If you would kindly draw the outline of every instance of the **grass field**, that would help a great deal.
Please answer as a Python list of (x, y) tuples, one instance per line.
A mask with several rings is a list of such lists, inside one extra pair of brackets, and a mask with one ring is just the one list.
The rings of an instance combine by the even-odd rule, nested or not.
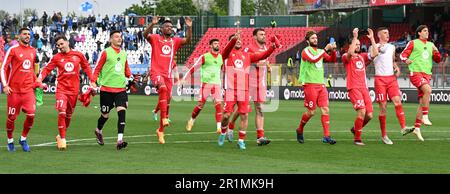
[[(156, 97), (140, 96), (130, 96), (128, 113), (124, 139), (130, 143), (125, 150), (117, 151), (115, 145), (117, 134), (116, 124), (118, 115), (113, 113), (104, 128), (105, 146), (98, 146), (93, 132), (100, 112), (92, 106), (98, 105), (99, 97), (95, 97), (91, 107), (85, 108), (78, 105), (67, 133), (69, 143), (67, 151), (58, 151), (54, 142), (57, 131), (57, 114), (53, 107), (55, 99), (53, 95), (44, 95), (44, 106), (38, 107), (35, 122), (28, 139), (32, 153), (23, 153), (18, 142), (22, 129), (24, 114), (22, 113), (16, 121), (15, 141), (18, 151), (10, 154), (6, 149), (5, 115), (6, 97), (1, 94), (0, 103), (0, 173), (450, 173), (450, 127), (448, 123), (450, 106), (446, 105), (431, 105), (430, 117), (433, 122), (433, 127), (423, 127), (424, 142), (419, 142), (413, 134), (401, 136), (392, 103), (388, 108), (389, 115), (387, 120), (388, 134), (395, 145), (384, 145), (381, 141), (376, 107), (374, 120), (365, 127), (363, 134), (366, 146), (360, 147), (353, 145), (351, 133), (347, 130), (352, 126), (356, 113), (352, 110), (350, 102), (334, 102), (330, 103), (331, 115), (331, 134), (337, 141), (336, 145), (321, 144), (322, 131), (320, 117), (316, 116), (308, 123), (305, 129), (306, 144), (297, 144), (295, 133), (301, 114), (304, 110), (300, 101), (281, 101), (278, 112), (265, 113), (265, 123), (266, 135), (273, 140), (270, 145), (258, 147), (255, 142), (254, 113), (250, 113), (249, 131), (247, 137), (247, 150), (243, 151), (238, 149), (235, 142), (226, 144), (222, 147), (218, 146), (215, 131), (214, 108), (209, 102), (199, 116), (191, 133), (185, 133), (185, 125), (196, 102), (173, 102), (171, 108), (172, 126), (166, 129), (166, 145), (159, 145), (155, 133), (158, 123), (152, 120), (150, 111), (156, 103)], [(412, 125), (417, 104), (406, 104), (404, 108), (407, 118), (408, 125)]]

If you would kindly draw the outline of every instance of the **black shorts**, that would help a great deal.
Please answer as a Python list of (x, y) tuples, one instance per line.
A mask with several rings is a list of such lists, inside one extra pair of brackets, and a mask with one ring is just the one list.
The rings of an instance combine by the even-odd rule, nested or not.
[(100, 102), (101, 112), (104, 114), (109, 113), (112, 108), (120, 106), (127, 108), (128, 102), (128, 96), (126, 92), (126, 91), (115, 93), (101, 91), (100, 94)]

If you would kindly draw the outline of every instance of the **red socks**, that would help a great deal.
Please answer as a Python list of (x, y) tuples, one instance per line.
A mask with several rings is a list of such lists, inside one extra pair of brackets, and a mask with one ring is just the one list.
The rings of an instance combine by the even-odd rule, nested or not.
[(239, 140), (245, 140), (246, 136), (246, 131), (244, 131), (240, 130), (239, 133)]
[(201, 111), (203, 109), (198, 106), (195, 106), (195, 107), (191, 115), (192, 118), (195, 119)]
[(405, 116), (402, 105), (397, 105), (399, 106), (395, 106), (396, 114), (396, 115), (401, 127), (401, 129), (404, 129), (406, 127), (406, 123)]
[(417, 119), (416, 117), (415, 126), (414, 124), (415, 128), (420, 128), (421, 126), (422, 120), (421, 119)]
[(59, 134), (61, 138), (65, 138), (66, 134), (66, 114), (59, 113), (58, 116), (58, 128)]
[(9, 139), (13, 138), (13, 132), (15, 128), (14, 123), (15, 122), (9, 119), (7, 119), (6, 127), (7, 133), (8, 140)]
[(379, 115), (380, 128), (381, 130), (382, 137), (385, 137), (386, 135), (386, 115)]
[(321, 118), (321, 122), (323, 127), (324, 137), (329, 137), (329, 115), (322, 115)]
[(257, 139), (264, 137), (264, 129), (258, 129), (256, 130), (257, 132)]
[(22, 134), (23, 137), (27, 137), (28, 134), (33, 124), (34, 120), (34, 115), (31, 116), (27, 115), (25, 120)]
[(428, 115), (429, 109), (429, 107), (422, 107), (422, 114), (424, 115)]
[(304, 126), (305, 126), (308, 121), (309, 121), (310, 117), (309, 118), (305, 112), (302, 116), (302, 118), (299, 126), (297, 130), (298, 133), (303, 133)]
[(216, 123), (219, 122), (221, 122), (222, 118), (222, 108), (221, 103), (217, 103), (215, 104), (215, 108), (216, 112), (215, 113)]
[(362, 118), (357, 117), (354, 124), (354, 129), (355, 133), (354, 140), (359, 140), (360, 142), (361, 138), (362, 131), (364, 120)]
[(70, 127), (69, 126), (71, 121), (71, 116), (73, 115), (66, 115), (65, 121), (65, 125), (66, 129)]

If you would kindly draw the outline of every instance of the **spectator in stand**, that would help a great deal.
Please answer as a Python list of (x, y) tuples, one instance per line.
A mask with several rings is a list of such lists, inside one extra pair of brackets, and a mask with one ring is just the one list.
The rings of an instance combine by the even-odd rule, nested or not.
[(78, 26), (78, 20), (77, 16), (74, 16), (72, 21), (73, 25), (73, 30), (76, 31)]
[(85, 55), (86, 60), (91, 64), (91, 60), (90, 62), (89, 58), (90, 60), (88, 52), (86, 52)]
[(43, 26), (47, 26), (47, 22), (48, 16), (45, 10), (42, 17)]
[(101, 45), (104, 43), (99, 40), (96, 42), (97, 46), (97, 52), (100, 52), (102, 50)]
[(96, 20), (96, 27), (101, 27), (102, 23), (102, 18), (100, 14), (98, 14), (98, 17), (97, 15), (95, 22)]
[(94, 39), (95, 40), (99, 31), (98, 30), (96, 26), (93, 26), (92, 29), (91, 27), (92, 35)]

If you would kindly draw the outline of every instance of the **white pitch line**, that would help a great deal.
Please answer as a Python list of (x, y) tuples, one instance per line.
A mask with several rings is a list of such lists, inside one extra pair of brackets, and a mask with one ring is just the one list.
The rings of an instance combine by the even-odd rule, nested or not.
[[(210, 134), (214, 134), (217, 132), (185, 132), (183, 133), (164, 134), (166, 135), (164, 136), (169, 136), (188, 135), (197, 135)], [(85, 138), (83, 139), (78, 139), (68, 140), (67, 143), (78, 142), (96, 140), (96, 138)], [(156, 136), (156, 134), (149, 134), (145, 135), (141, 135), (125, 136), (127, 138), (132, 138), (151, 137)], [(48, 146), (52, 146), (56, 144), (56, 142), (46, 142), (48, 143), (43, 143), (29, 146), (33, 147)], [(288, 131), (265, 131), (268, 133), (294, 133), (295, 131), (296, 130), (292, 130)], [(450, 131), (431, 131), (425, 130), (425, 132), (430, 133), (450, 133)], [(331, 133), (351, 133), (348, 131), (335, 131)], [(379, 133), (379, 131), (375, 131), (371, 130), (373, 131), (362, 131), (365, 133)], [(324, 133), (321, 131), (308, 131), (305, 133)], [(104, 137), (104, 139), (114, 139), (118, 137), (116, 137)], [(201, 143), (203, 142), (188, 141), (188, 143)], [(438, 140), (445, 140), (450, 138), (444, 138), (442, 139), (435, 139)], [(256, 131), (246, 131), (249, 133), (253, 133)], [(0, 146), (1, 147), (7, 147), (5, 146)], [(403, 139), (398, 139), (401, 140), (405, 140)], [(77, 145), (75, 144), (70, 144), (73, 145)], [(238, 131), (237, 128), (236, 131)]]
[[(192, 141), (169, 141), (165, 143), (167, 144), (179, 144), (200, 143), (217, 143), (217, 140), (196, 140)], [(68, 144), (68, 146), (92, 146), (99, 145), (96, 143), (76, 143), (72, 144)], [(298, 140), (294, 139), (270, 139), (274, 142), (295, 142)], [(428, 138), (430, 139), (426, 139), (426, 141), (450, 141), (450, 138)], [(148, 141), (149, 142), (132, 142), (129, 144), (158, 144), (160, 143), (156, 141), (152, 142)], [(391, 139), (394, 141), (415, 141), (419, 142), (419, 140), (415, 139)], [(366, 139), (363, 141), (369, 142), (382, 141), (379, 139)], [(338, 139), (338, 142), (344, 141), (345, 142), (350, 142), (354, 140), (352, 139)], [(307, 139), (308, 142), (319, 141), (322, 139)], [(51, 145), (47, 144), (49, 145), (42, 145), (39, 147), (51, 147), (55, 145)], [(114, 145), (117, 144), (113, 142), (109, 143), (106, 143), (105, 141), (105, 145)], [(5, 146), (0, 146), (3, 147), (7, 147)]]

